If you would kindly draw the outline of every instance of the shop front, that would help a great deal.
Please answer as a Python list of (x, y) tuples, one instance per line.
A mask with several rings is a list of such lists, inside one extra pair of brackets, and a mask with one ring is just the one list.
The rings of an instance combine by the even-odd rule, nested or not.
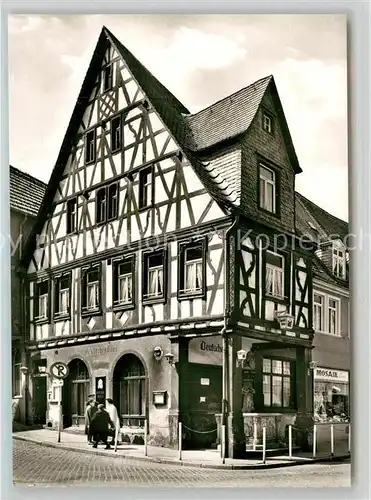
[(314, 419), (317, 430), (317, 450), (320, 452), (329, 452), (331, 449), (331, 438), (333, 441), (333, 445), (336, 452), (342, 451), (347, 453), (349, 445), (349, 425), (350, 421), (349, 390), (349, 372), (326, 367), (315, 367), (313, 377), (314, 399)]
[[(162, 355), (170, 350), (170, 342), (165, 335), (148, 338), (129, 339), (74, 346), (68, 346), (57, 349), (46, 349), (34, 354), (34, 358), (43, 363), (45, 387), (43, 394), (45, 403), (46, 427), (57, 428), (59, 421), (58, 400), (58, 387), (54, 386), (48, 373), (51, 365), (58, 361), (65, 363), (69, 368), (68, 375), (63, 384), (62, 395), (62, 420), (63, 428), (74, 428), (83, 431), (85, 424), (84, 417), (87, 401), (94, 399), (99, 403), (105, 403), (106, 398), (112, 398), (118, 410), (122, 426), (122, 436), (131, 441), (137, 436), (143, 437), (145, 419), (148, 421), (149, 436), (161, 434), (164, 443), (169, 437), (169, 410), (173, 368)], [(33, 375), (35, 389), (31, 397), (35, 402), (39, 401), (41, 394), (37, 389), (40, 376)]]

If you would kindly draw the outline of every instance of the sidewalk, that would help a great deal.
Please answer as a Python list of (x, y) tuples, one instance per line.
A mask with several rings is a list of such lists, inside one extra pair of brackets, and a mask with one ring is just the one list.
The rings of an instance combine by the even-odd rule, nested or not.
[(122, 444), (118, 446), (116, 454), (113, 449), (105, 450), (102, 444), (96, 450), (86, 443), (86, 435), (61, 432), (61, 442), (57, 443), (57, 431), (42, 429), (40, 430), (30, 430), (13, 433), (13, 439), (27, 441), (50, 447), (59, 448), (86, 453), (106, 456), (139, 460), (168, 464), (217, 469), (263, 469), (283, 467), (333, 460), (342, 460), (350, 457), (349, 453), (344, 450), (335, 450), (335, 456), (331, 457), (329, 453), (321, 453), (314, 460), (309, 453), (296, 453), (290, 461), (288, 455), (267, 457), (265, 465), (261, 458), (244, 460), (234, 459), (225, 459), (225, 464), (222, 464), (219, 450), (211, 450), (183, 451), (181, 461), (177, 450), (151, 446), (147, 446), (147, 457), (143, 445)]

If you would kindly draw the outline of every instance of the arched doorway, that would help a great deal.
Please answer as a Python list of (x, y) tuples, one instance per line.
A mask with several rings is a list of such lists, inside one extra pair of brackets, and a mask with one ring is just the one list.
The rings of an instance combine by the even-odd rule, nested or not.
[(84, 423), (84, 416), (86, 404), (90, 391), (90, 377), (85, 363), (79, 359), (74, 359), (69, 364), (69, 374), (64, 383), (63, 390), (62, 404), (63, 410), (63, 427), (69, 427), (74, 424), (83, 425)]
[(147, 411), (147, 379), (143, 364), (139, 358), (133, 354), (126, 354), (120, 358), (115, 367), (113, 375), (113, 397), (116, 404), (124, 426), (138, 426), (143, 427)]

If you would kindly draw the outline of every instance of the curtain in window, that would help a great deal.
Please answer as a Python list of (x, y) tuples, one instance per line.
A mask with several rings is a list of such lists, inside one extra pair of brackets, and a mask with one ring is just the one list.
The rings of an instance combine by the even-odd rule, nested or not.
[(149, 271), (149, 295), (154, 296), (152, 295), (157, 295), (157, 269), (152, 269), (150, 270)]
[(273, 269), (269, 267), (267, 267), (266, 270), (266, 292), (272, 294), (273, 294)]
[(60, 303), (59, 312), (62, 313), (67, 313), (68, 311), (69, 294), (68, 290), (61, 290), (60, 293)]
[(194, 290), (196, 287), (196, 268), (194, 264), (193, 263), (191, 264), (187, 264), (186, 267), (186, 278), (185, 289), (188, 290)]
[(93, 309), (97, 307), (98, 305), (98, 287), (96, 283), (91, 283), (93, 284), (88, 284), (87, 292), (88, 306), (89, 309)]

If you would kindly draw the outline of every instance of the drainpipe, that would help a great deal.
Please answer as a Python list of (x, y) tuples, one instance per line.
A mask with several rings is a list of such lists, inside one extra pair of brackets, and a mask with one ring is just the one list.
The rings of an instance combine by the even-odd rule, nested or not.
[(227, 392), (228, 386), (227, 380), (228, 372), (228, 347), (227, 330), (231, 312), (229, 290), (229, 263), (230, 259), (229, 250), (229, 237), (231, 233), (237, 225), (239, 220), (239, 216), (235, 214), (235, 219), (230, 227), (225, 231), (224, 268), (224, 292), (225, 302), (224, 321), (224, 325), (221, 331), (223, 356), (222, 363), (222, 419), (221, 424), (226, 426), (226, 419), (228, 408), (228, 396)]

